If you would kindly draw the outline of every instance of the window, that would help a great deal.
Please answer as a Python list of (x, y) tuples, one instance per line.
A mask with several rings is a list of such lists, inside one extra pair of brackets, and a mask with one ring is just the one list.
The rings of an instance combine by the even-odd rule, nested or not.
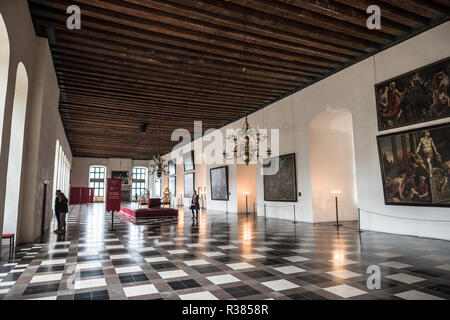
[(106, 168), (101, 166), (92, 166), (90, 167), (89, 178), (89, 187), (94, 189), (94, 197), (102, 197), (104, 196), (105, 184)]
[(161, 178), (156, 178), (155, 181), (155, 190), (154, 194), (156, 198), (160, 198), (161, 197), (161, 193), (162, 183)]
[(0, 12), (0, 43), (2, 44), (0, 47), (0, 147), (1, 145), (2, 139), (3, 125), (5, 109), (5, 102), (7, 90), (8, 75), (9, 71), (10, 53), (10, 46), (8, 33), (2, 16)]
[(135, 198), (133, 197), (144, 195), (147, 188), (147, 181), (148, 169), (143, 167), (134, 167), (132, 171), (132, 197)]

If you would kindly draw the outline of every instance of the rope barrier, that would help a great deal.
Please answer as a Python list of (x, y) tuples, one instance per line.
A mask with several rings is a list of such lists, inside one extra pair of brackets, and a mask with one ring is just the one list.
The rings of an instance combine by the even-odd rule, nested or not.
[(268, 208), (293, 208), (291, 207), (295, 205), (294, 204), (282, 206), (270, 206), (266, 204), (260, 204), (256, 203), (256, 205), (262, 206), (266, 206)]
[(364, 209), (360, 209), (360, 210), (370, 214), (388, 217), (397, 219), (415, 221), (420, 221), (431, 222), (435, 222), (450, 223), (450, 220), (439, 220), (427, 219), (423, 219), (409, 218), (393, 216), (385, 214), (383, 214), (368, 210)]
[(269, 208), (292, 208), (293, 210), (293, 221), (294, 222), (291, 222), (295, 224), (299, 222), (296, 219), (296, 208), (295, 204), (288, 205), (282, 206), (269, 206), (266, 204), (262, 204), (254, 203), (254, 205), (257, 204), (255, 205), (263, 206), (264, 208), (264, 220), (267, 220), (266, 209)]

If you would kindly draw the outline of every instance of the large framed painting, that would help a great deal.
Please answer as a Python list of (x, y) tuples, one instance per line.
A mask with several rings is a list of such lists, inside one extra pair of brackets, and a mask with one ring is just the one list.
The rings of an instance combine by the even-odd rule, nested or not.
[(227, 201), (229, 200), (228, 181), (228, 167), (226, 166), (219, 167), (210, 169), (210, 173), (211, 195), (211, 200), (222, 200)]
[(192, 171), (195, 169), (194, 156), (194, 151), (193, 151), (183, 154), (184, 172)]
[(450, 57), (435, 63), (410, 72), (375, 85), (378, 126), (379, 131), (390, 129), (447, 117), (450, 117), (450, 85), (449, 81), (450, 69)]
[(168, 163), (168, 171), (169, 175), (175, 175), (176, 173), (176, 164), (175, 160), (169, 160)]
[(450, 206), (450, 123), (442, 125), (429, 127), (385, 135), (377, 136), (385, 204), (390, 205), (406, 205), (435, 206)]
[(112, 171), (111, 174), (111, 178), (117, 178), (121, 179), (122, 183), (123, 184), (121, 185), (128, 184), (128, 171)]
[(168, 181), (169, 191), (171, 192), (172, 196), (176, 196), (176, 176), (169, 176)]
[(192, 171), (191, 173), (188, 173), (184, 174), (184, 197), (187, 198), (191, 198), (193, 197), (193, 193), (195, 189), (195, 175)]
[(265, 159), (263, 164), (264, 168), (273, 167), (278, 167), (278, 170), (274, 170), (274, 172), (264, 174), (264, 201), (274, 201), (297, 202), (296, 168), (295, 154), (288, 154), (282, 156), (266, 159)]

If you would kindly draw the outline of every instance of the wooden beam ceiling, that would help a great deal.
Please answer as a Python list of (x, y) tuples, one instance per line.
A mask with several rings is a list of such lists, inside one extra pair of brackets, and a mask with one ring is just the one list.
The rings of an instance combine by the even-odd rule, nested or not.
[[(172, 131), (182, 127), (193, 132), (194, 120), (203, 120), (203, 130), (221, 127), (383, 49), (441, 22), (449, 20), (449, 0), (368, 1), (361, 0), (103, 0), (29, 0), (30, 10), (37, 35), (51, 38), (50, 45), (61, 92), (59, 109), (74, 157), (123, 157), (137, 159), (149, 159), (154, 155), (168, 152), (177, 142), (170, 141)], [(382, 11), (382, 29), (370, 31), (366, 25), (368, 5), (378, 4)], [(66, 8), (71, 5), (78, 5), (81, 9), (81, 30), (68, 30)], [(149, 123), (147, 132), (140, 132), (141, 123)]]

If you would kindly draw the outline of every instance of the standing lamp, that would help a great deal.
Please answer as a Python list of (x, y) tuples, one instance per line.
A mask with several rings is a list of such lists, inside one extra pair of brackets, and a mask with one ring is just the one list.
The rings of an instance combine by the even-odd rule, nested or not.
[(179, 192), (180, 197), (180, 201), (178, 205), (179, 206), (184, 206), (183, 199), (182, 200), (183, 194), (182, 192)]
[(337, 227), (338, 230), (341, 225), (342, 227), (342, 224), (339, 224), (338, 207), (338, 198), (341, 194), (342, 192), (339, 190), (333, 190), (335, 191), (331, 191), (331, 193), (335, 198), (336, 216), (336, 224), (332, 225)]
[(242, 193), (245, 194), (246, 202), (246, 214), (248, 217), (248, 194), (249, 196), (250, 192), (246, 191)]

